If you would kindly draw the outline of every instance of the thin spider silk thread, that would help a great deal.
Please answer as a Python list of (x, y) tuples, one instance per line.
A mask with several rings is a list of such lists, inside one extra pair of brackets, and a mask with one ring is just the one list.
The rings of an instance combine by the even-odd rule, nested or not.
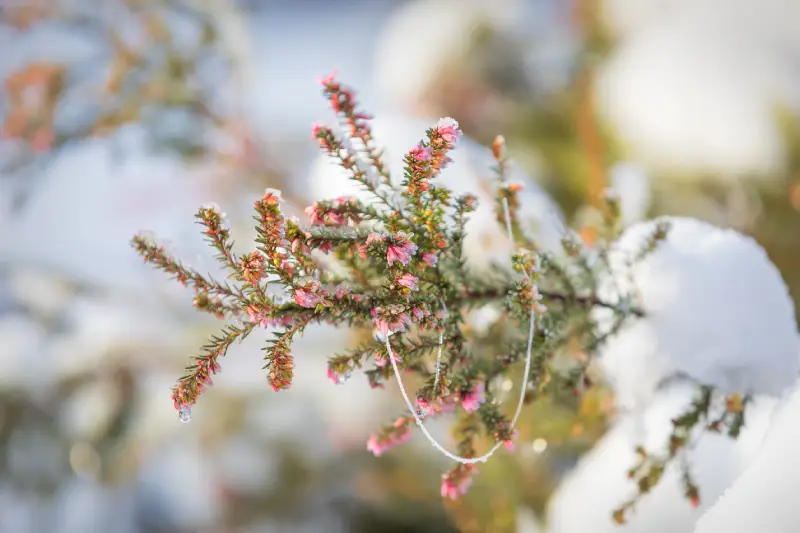
[[(390, 342), (391, 332), (385, 336), (385, 343), (390, 361), (401, 392), (407, 406), (417, 425), (434, 448), (447, 457), (461, 464), (474, 464), (480, 462), (484, 462), (489, 459), (504, 442), (498, 442), (486, 453), (482, 456), (471, 458), (455, 455), (438, 442), (425, 426), (417, 411), (411, 403), (401, 377)], [(523, 407), (527, 380), (530, 370), (532, 355), (532, 349), (535, 329), (534, 324), (534, 311), (532, 306), (530, 316), (530, 323), (523, 375), (524, 379), (521, 386), (520, 395), (515, 413), (512, 419), (511, 428), (514, 428)], [(513, 235), (507, 199), (503, 198), (503, 205), (507, 231), (509, 242), (513, 245)], [(439, 343), (437, 355), (437, 365), (434, 386), (434, 394), (438, 385), (440, 370), (440, 363), (443, 346), (443, 331), (439, 337)], [(440, 302), (446, 316), (447, 309), (443, 301)], [(525, 275), (530, 277), (528, 271), (523, 268)]]

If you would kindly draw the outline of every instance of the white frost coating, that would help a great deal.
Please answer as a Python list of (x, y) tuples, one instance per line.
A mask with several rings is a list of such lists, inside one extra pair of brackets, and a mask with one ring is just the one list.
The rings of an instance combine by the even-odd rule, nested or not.
[[(647, 315), (644, 319), (633, 319), (602, 348), (601, 362), (623, 408), (639, 410), (651, 400), (660, 381), (679, 371), (701, 382), (716, 386), (727, 392), (749, 392), (778, 395), (792, 384), (798, 376), (800, 346), (796, 329), (794, 307), (780, 274), (761, 247), (752, 239), (729, 229), (721, 229), (693, 219), (664, 217), (672, 226), (666, 241), (631, 271), (625, 266), (653, 232), (656, 220), (636, 225), (625, 231), (609, 253), (614, 280), (605, 280), (600, 292), (602, 298), (614, 301), (619, 293), (638, 292), (640, 306)], [(595, 314), (602, 329), (609, 326), (610, 313), (602, 309)]]
[[(598, 79), (598, 108), (605, 113), (635, 156), (651, 166), (676, 177), (698, 173), (721, 179), (779, 177), (785, 169), (787, 151), (775, 116), (776, 104), (797, 113), (800, 108), (800, 74), (795, 59), (800, 52), (796, 20), (800, 20), (800, 4), (792, 0), (700, 0), (696, 2), (669, 2), (669, 9), (652, 12), (635, 32), (624, 38)], [(612, 4), (625, 4), (628, 8), (641, 3), (635, 0), (615, 0)], [(654, 0), (644, 2), (652, 7)]]
[[(621, 527), (613, 522), (611, 512), (636, 493), (635, 483), (626, 476), (626, 471), (636, 463), (635, 446), (641, 443), (649, 453), (663, 453), (672, 428), (671, 419), (685, 410), (694, 397), (695, 389), (687, 383), (679, 383), (660, 393), (657, 399), (644, 413), (640, 421), (630, 416), (623, 418), (603, 437), (561, 484), (550, 500), (547, 513), (547, 532), (553, 533), (689, 533), (705, 508), (711, 505), (747, 466), (756, 454), (778, 400), (768, 397), (758, 397), (748, 406), (746, 423), (737, 441), (724, 435), (705, 433), (688, 456), (694, 477), (700, 490), (700, 506), (694, 509), (683, 494), (678, 463), (668, 468), (658, 485), (640, 500), (634, 512), (627, 516), (627, 524)], [(704, 533), (740, 532), (745, 530), (735, 529), (708, 530)]]
[(800, 491), (800, 464), (797, 460), (797, 452), (800, 446), (800, 389), (795, 387), (786, 401), (782, 402), (776, 410), (765, 437), (756, 457), (747, 469), (724, 494), (698, 521), (695, 533), (745, 532), (750, 533), (794, 533), (800, 530), (800, 508), (797, 503), (797, 495)]
[[(464, 249), (469, 265), (475, 268), (482, 268), (490, 262), (510, 262), (509, 245), (504, 229), (495, 216), (492, 183), (495, 179), (492, 169), (496, 164), (490, 150), (469, 139), (461, 137), (455, 149), (448, 154), (453, 161), (433, 182), (447, 187), (457, 194), (471, 193), (477, 196), (479, 203), (477, 211), (472, 214), (467, 225)], [(564, 229), (563, 216), (557, 204), (522, 171), (513, 167), (509, 173), (508, 180), (524, 183), (524, 188), (519, 194), (521, 206), (519, 214), (526, 227), (533, 230), (528, 234), (546, 250), (556, 253), (561, 250), (560, 242)], [(403, 156), (425, 137), (425, 132), (436, 122), (409, 118), (401, 114), (388, 113), (377, 117), (372, 122), (373, 133), (378, 145), (385, 148), (384, 158), (395, 184), (403, 179)], [(313, 164), (309, 175), (310, 196), (317, 199), (349, 195), (372, 201), (373, 197), (331, 158), (326, 154), (320, 154)]]

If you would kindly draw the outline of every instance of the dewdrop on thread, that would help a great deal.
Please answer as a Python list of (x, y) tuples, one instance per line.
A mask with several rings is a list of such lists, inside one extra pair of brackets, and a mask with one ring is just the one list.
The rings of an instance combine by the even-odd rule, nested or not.
[[(503, 443), (498, 441), (485, 455), (474, 458), (470, 458), (458, 456), (444, 448), (427, 429), (417, 411), (411, 403), (401, 377), (390, 342), (391, 331), (385, 338), (385, 344), (389, 360), (391, 364), (402, 395), (407, 406), (417, 425), (434, 448), (447, 457), (461, 464), (485, 463)], [(532, 348), (535, 330), (534, 318), (534, 310), (532, 306), (530, 316), (530, 324), (523, 376), (527, 379), (530, 373), (532, 354)], [(524, 400), (527, 387), (522, 386), (516, 410), (511, 423), (512, 431), (515, 426), (524, 404)], [(503, 198), (503, 205), (508, 238), (510, 243), (514, 242), (507, 199)], [(434, 386), (434, 392), (436, 392), (440, 373), (440, 365), (443, 343), (443, 333), (440, 333), (437, 355), (437, 365)], [(447, 311), (445, 304), (441, 301), (443, 311), (446, 317)], [(524, 275), (531, 277), (527, 270), (523, 268)]]

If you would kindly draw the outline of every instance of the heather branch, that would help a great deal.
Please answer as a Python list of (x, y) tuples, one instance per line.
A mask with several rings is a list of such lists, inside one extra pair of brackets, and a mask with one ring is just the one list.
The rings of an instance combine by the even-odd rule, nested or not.
[(212, 384), (212, 376), (220, 372), (219, 358), (225, 355), (233, 342), (244, 340), (252, 331), (256, 325), (254, 321), (241, 326), (227, 325), (220, 334), (211, 336), (207, 345), (202, 348), (203, 352), (200, 356), (196, 357), (194, 363), (186, 368), (187, 373), (179, 379), (178, 383), (173, 389), (173, 402), (176, 409), (188, 407), (194, 404), (199, 394), (203, 392), (207, 386)]
[[(331, 106), (363, 148), (348, 148), (329, 128), (315, 127), (314, 136), (324, 150), (372, 194), (374, 202), (343, 197), (318, 201), (307, 208), (308, 226), (282, 216), (280, 193), (269, 190), (254, 204), (258, 249), (239, 258), (232, 251), (233, 244), (218, 208), (202, 207), (197, 216), (223, 267), (244, 286), (235, 288), (213, 282), (168, 257), (161, 248), (136, 237), (133, 244), (147, 260), (196, 290), (195, 306), (218, 317), (247, 314), (247, 325), (227, 327), (213, 338), (174, 389), (175, 408), (189, 407), (219, 369), (218, 360), (233, 341), (244, 339), (256, 326), (280, 328), (264, 349), (268, 380), (275, 392), (290, 388), (293, 377), (292, 341), (312, 323), (373, 328), (373, 340), (329, 359), (328, 377), (337, 384), (345, 381), (356, 368), (363, 368), (371, 386), (378, 389), (396, 370), (422, 378), (416, 393), (416, 416), (432, 416), (458, 409), (458, 422), (454, 428), (459, 456), (475, 457), (479, 437), (487, 436), (511, 449), (516, 434), (510, 420), (492, 400), (493, 378), (509, 373), (514, 362), (530, 356), (530, 373), (521, 379), (523, 399), (568, 388), (576, 395), (592, 384), (586, 376), (588, 361), (605, 337), (597, 332), (590, 313), (595, 308), (613, 309), (616, 321), (612, 334), (632, 315), (644, 316), (625, 299), (618, 303), (603, 300), (596, 294), (596, 272), (571, 236), (564, 240), (565, 261), (580, 268), (568, 268), (545, 254), (521, 251), (512, 255), (512, 265), (523, 276), (512, 276), (502, 267), (481, 278), (468, 272), (463, 248), (466, 222), (477, 206), (474, 195), (455, 195), (436, 181), (462, 133), (453, 119), (442, 119), (406, 154), (404, 179), (394, 188), (378, 151), (374, 148), (367, 115), (357, 111), (353, 93), (327, 77), (322, 86)], [(500, 347), (471, 339), (465, 313), (483, 304), (496, 303), (503, 316), (497, 324), (528, 324), (536, 334), (531, 338), (521, 331), (509, 331)], [(504, 146), (500, 138), (493, 147), (498, 164), (499, 185), (496, 191), (499, 205), (508, 204), (514, 239), (536, 249), (525, 237), (519, 219), (519, 185), (505, 182)], [(369, 439), (368, 446), (376, 455), (410, 438), (414, 417), (404, 416)], [(453, 497), (464, 492), (477, 468), (473, 465), (459, 465), (443, 476), (442, 495)], [(563, 372), (550, 365), (551, 354), (566, 347), (588, 354), (576, 368)], [(365, 153), (384, 181), (375, 180), (357, 165), (359, 153)], [(266, 281), (279, 287), (278, 296), (266, 296)], [(374, 208), (374, 203), (388, 205), (388, 210)], [(538, 289), (542, 280), (552, 288)], [(436, 365), (431, 369), (430, 358), (435, 354)]]
[(242, 298), (242, 292), (226, 283), (215, 281), (184, 265), (178, 260), (170, 256), (163, 246), (155, 244), (140, 234), (132, 238), (131, 243), (135, 250), (149, 263), (168, 274), (184, 286), (189, 286), (197, 292), (237, 299)]

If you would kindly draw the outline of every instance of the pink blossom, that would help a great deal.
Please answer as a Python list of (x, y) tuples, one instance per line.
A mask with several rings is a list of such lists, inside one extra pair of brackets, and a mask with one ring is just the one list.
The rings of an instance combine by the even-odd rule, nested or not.
[(467, 465), (459, 465), (443, 476), (441, 488), (441, 495), (452, 500), (456, 500), (461, 495), (467, 492), (473, 481), (473, 474), (476, 470), (475, 465), (469, 464)]
[[(389, 362), (387, 355), (380, 351), (376, 351), (373, 357), (376, 367), (382, 368), (386, 366)], [(401, 362), (400, 356), (393, 350), (393, 358), (395, 362)]]
[(341, 300), (343, 298), (347, 295), (351, 293), (351, 289), (348, 286), (344, 285), (340, 285), (336, 287), (336, 289), (335, 296), (337, 300)]
[(331, 74), (321, 77), (318, 80), (319, 83), (324, 86), (335, 83), (335, 79), (338, 75), (338, 70), (334, 69)]
[(419, 278), (409, 273), (405, 273), (394, 281), (399, 285), (410, 289), (411, 290), (417, 290)]
[(518, 436), (518, 432), (515, 428), (511, 434), (509, 439), (503, 441), (503, 444), (505, 448), (509, 451), (514, 451), (515, 447), (514, 439)]
[(455, 143), (462, 133), (456, 120), (446, 116), (438, 121), (435, 127), (439, 135), (447, 142), (452, 144)]
[(404, 426), (397, 427), (381, 438), (375, 435), (370, 436), (367, 442), (367, 449), (372, 452), (375, 456), (379, 456), (393, 447), (406, 443), (411, 440), (412, 434), (408, 426)]
[(412, 257), (417, 252), (417, 246), (409, 240), (403, 232), (401, 232), (394, 236), (394, 243), (389, 245), (387, 251), (387, 261), (390, 266), (397, 261), (401, 262), (404, 265), (408, 265)]
[(366, 240), (366, 245), (369, 246), (376, 243), (381, 242), (385, 239), (385, 235), (380, 234), (376, 233), (370, 233)]
[(405, 331), (406, 327), (411, 325), (412, 323), (407, 313), (397, 309), (386, 309), (379, 307), (371, 309), (371, 315), (378, 331), (385, 336), (391, 333)]
[(363, 259), (367, 259), (367, 254), (368, 248), (372, 245), (376, 243), (381, 242), (385, 239), (385, 236), (377, 233), (371, 233), (367, 238), (364, 243), (358, 246), (358, 250), (359, 256)]
[(432, 154), (432, 150), (431, 147), (425, 147), (421, 144), (419, 144), (409, 152), (412, 158), (416, 161), (426, 161), (430, 159)]
[(311, 224), (314, 225), (319, 225), (324, 224), (324, 220), (319, 211), (319, 205), (317, 201), (313, 205), (309, 206), (305, 209), (305, 213), (309, 216)]
[(314, 308), (321, 300), (321, 295), (317, 292), (319, 289), (319, 283), (313, 280), (302, 287), (295, 288), (295, 302), (300, 305), (306, 308)]
[(438, 262), (438, 256), (434, 253), (429, 252), (421, 254), (422, 261), (429, 266), (435, 266)]
[(328, 224), (339, 226), (347, 225), (347, 219), (340, 214), (333, 211), (329, 211), (326, 215), (325, 219)]
[(327, 373), (327, 377), (335, 384), (339, 384), (340, 380), (339, 381), (339, 376), (330, 368), (328, 368)]
[(270, 320), (266, 313), (265, 313), (254, 306), (248, 306), (246, 312), (249, 318), (252, 322), (258, 323), (261, 328), (267, 328), (270, 324)]
[(476, 381), (468, 392), (462, 395), (461, 403), (464, 408), (468, 413), (472, 413), (476, 411), (485, 400), (485, 387), (483, 381)]

